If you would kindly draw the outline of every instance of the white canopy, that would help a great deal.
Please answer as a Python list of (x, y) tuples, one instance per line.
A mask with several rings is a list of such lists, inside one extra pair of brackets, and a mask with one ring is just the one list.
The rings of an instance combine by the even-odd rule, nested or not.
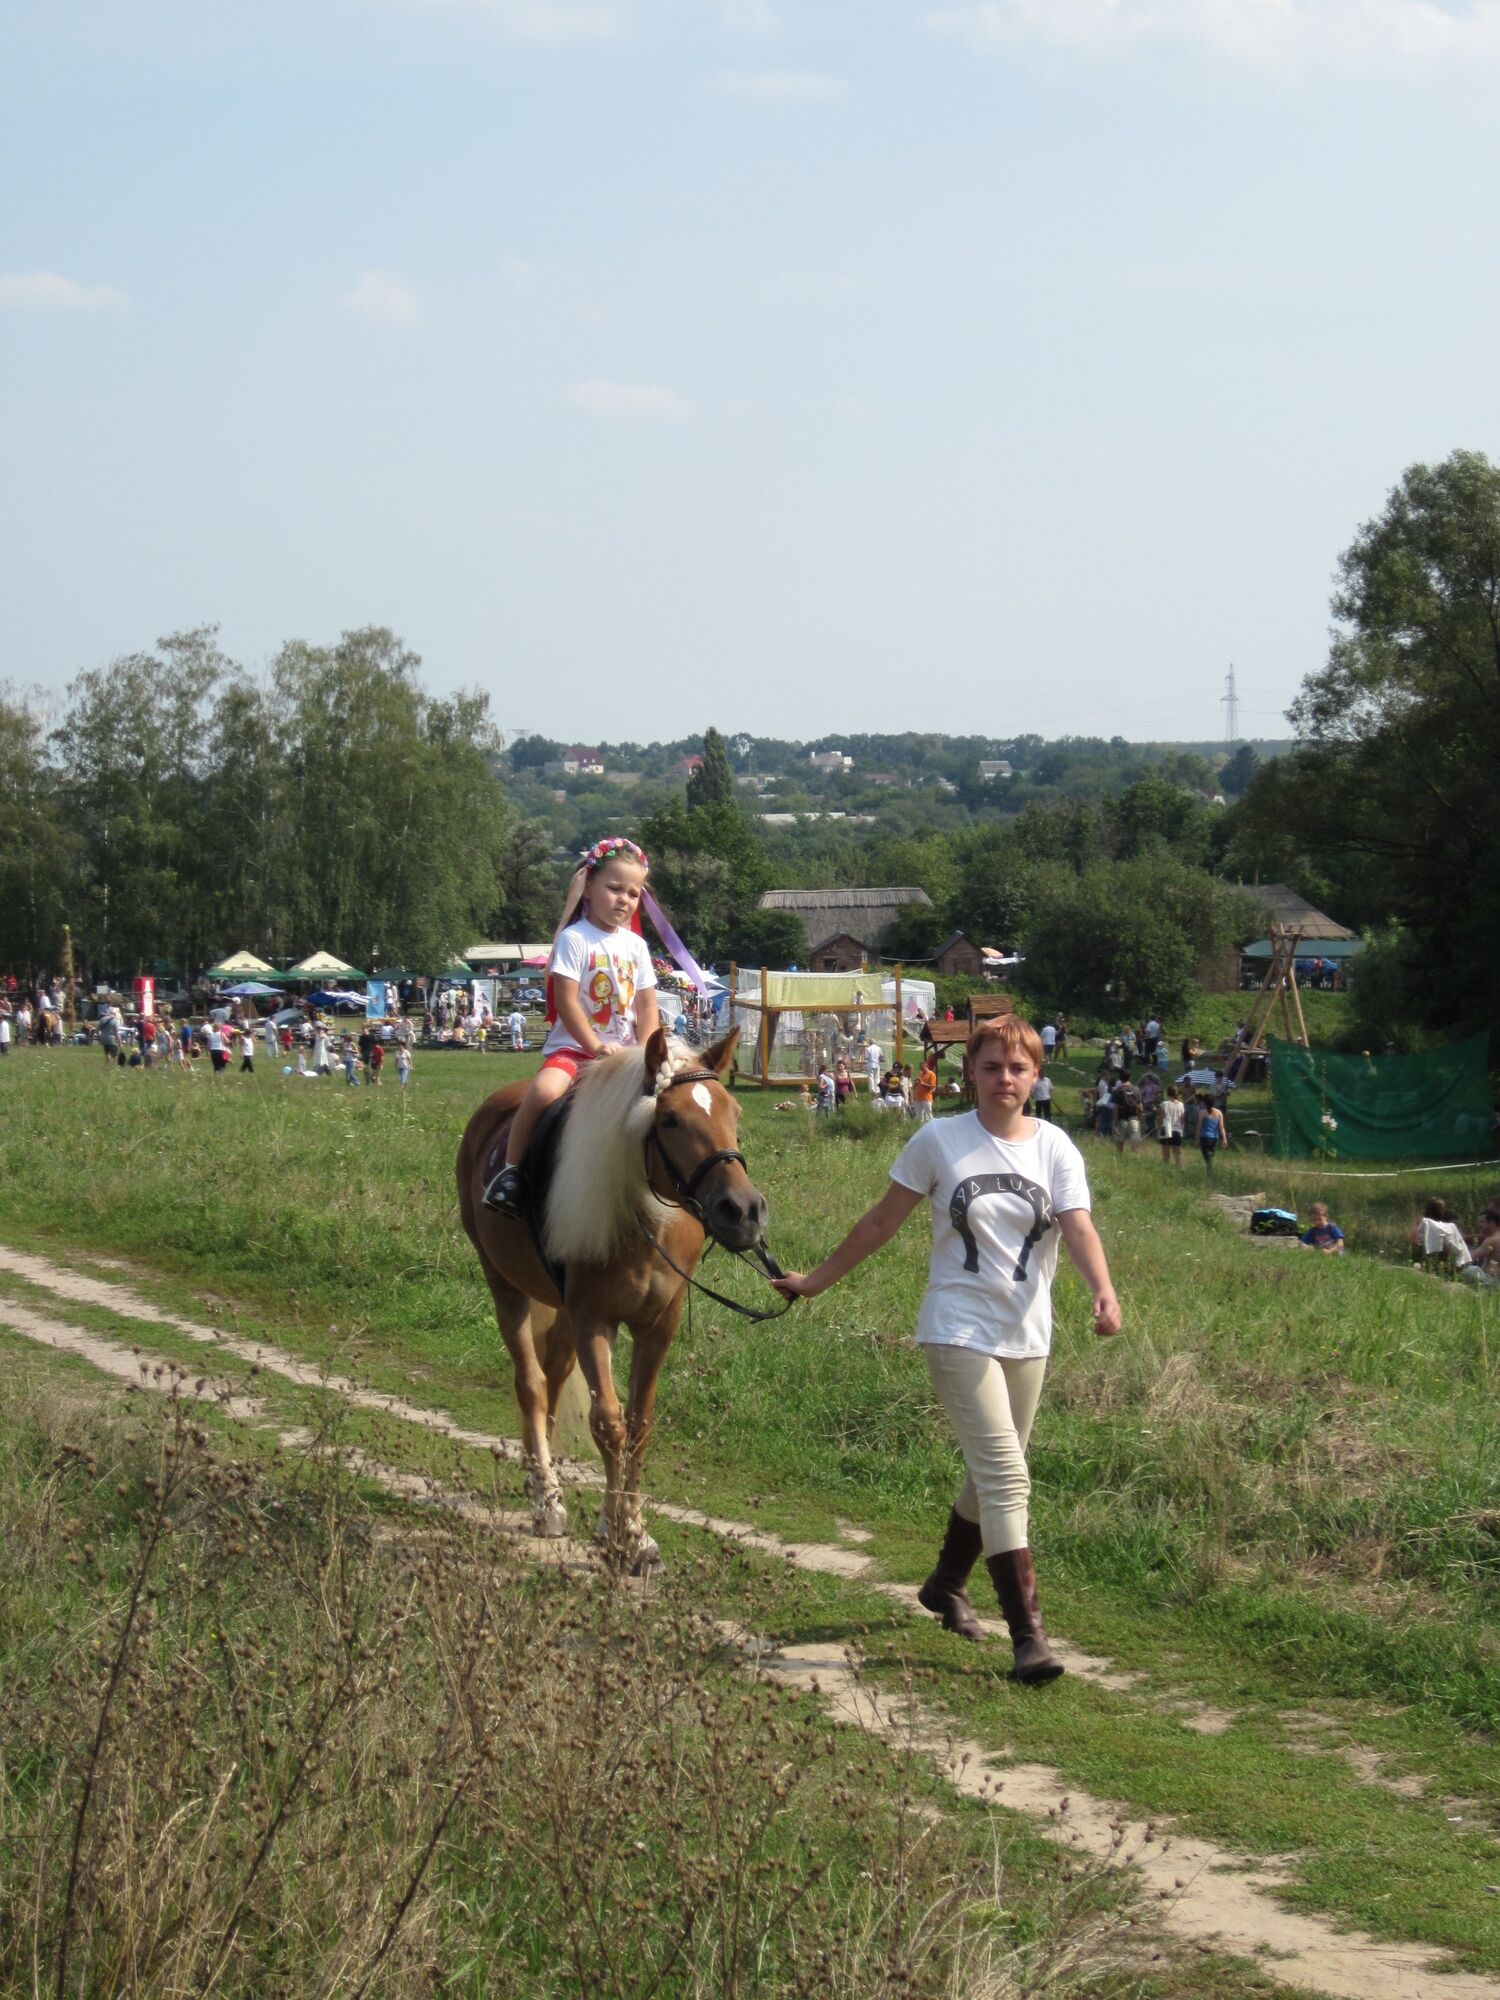
[(361, 976), (357, 968), (328, 953), (319, 951), (312, 954), (290, 968), (291, 975), (299, 978), (316, 979), (345, 976)]

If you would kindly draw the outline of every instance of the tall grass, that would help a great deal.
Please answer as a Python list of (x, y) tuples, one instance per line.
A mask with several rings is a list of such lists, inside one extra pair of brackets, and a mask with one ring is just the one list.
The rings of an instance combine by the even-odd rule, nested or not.
[(706, 1609), (693, 1573), (644, 1599), (607, 1579), (519, 1563), (479, 1519), (450, 1509), (377, 1514), (361, 1504), (330, 1435), (273, 1473), (226, 1454), (185, 1398), (116, 1425), (42, 1395), (0, 1428), (0, 1912), (0, 1990), (13, 1995), (163, 2000), (183, 1994), (405, 2000), (418, 1993), (740, 2000), (740, 1996), (908, 1996), (1120, 1994), (1129, 1986), (1104, 1917), (1108, 1885), (997, 1884), (994, 1853), (973, 1818), (936, 1811), (913, 1757), (874, 1750), (824, 1727), (816, 1708), (747, 1678)]
[[(1083, 1620), (1107, 1607), (1168, 1607), (1211, 1639), (1260, 1627), (1264, 1653), (1297, 1692), (1377, 1693), (1489, 1729), (1500, 1724), (1500, 1669), (1490, 1637), (1500, 1598), (1499, 1302), (1408, 1269), (1408, 1222), (1439, 1176), (1331, 1183), (1278, 1180), (1276, 1163), (1231, 1150), (1208, 1178), (1195, 1158), (1175, 1173), (1149, 1148), (1137, 1159), (1086, 1142), (1096, 1211), (1126, 1313), (1119, 1341), (1093, 1342), (1083, 1293), (1064, 1265), (1057, 1289), (1057, 1341), (1032, 1451), (1036, 1540)], [(471, 1106), (511, 1068), (502, 1059), (430, 1058), (407, 1098), (322, 1084), (145, 1077), (28, 1053), (10, 1064), (0, 1142), (0, 1228), (128, 1252), (229, 1297), (248, 1326), (317, 1356), (356, 1339), (366, 1372), (383, 1384), (447, 1403), (491, 1429), (514, 1424), (508, 1372), (452, 1198), (451, 1155)], [(909, 1336), (927, 1264), (922, 1218), (838, 1289), (753, 1332), (698, 1301), (665, 1373), (648, 1485), (730, 1510), (737, 1498), (801, 1533), (829, 1532), (851, 1513), (882, 1532), (889, 1555), (920, 1574), (955, 1481), (955, 1456)], [(816, 1122), (748, 1092), (742, 1144), (771, 1203), (771, 1241), (786, 1266), (808, 1268), (879, 1193), (903, 1130), (881, 1113)], [(1329, 1196), (1352, 1241), (1344, 1259), (1252, 1244), (1210, 1194), (1285, 1187)]]

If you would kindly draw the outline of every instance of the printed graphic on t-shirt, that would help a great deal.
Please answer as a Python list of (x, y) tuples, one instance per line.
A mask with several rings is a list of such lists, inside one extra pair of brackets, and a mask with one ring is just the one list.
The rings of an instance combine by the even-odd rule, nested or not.
[[(578, 1000), (600, 1040), (629, 1045), (636, 1040), (635, 1003), (638, 993), (656, 987), (655, 975), (643, 938), (628, 930), (605, 932), (583, 919), (563, 931), (553, 952), (551, 974), (577, 982)], [(572, 1038), (561, 1022), (556, 1022), (543, 1045), (546, 1053), (572, 1045)]]
[(1063, 1131), (1038, 1119), (1029, 1135), (1004, 1142), (987, 1133), (973, 1112), (923, 1125), (892, 1165), (891, 1179), (931, 1201), (932, 1242), (928, 1284), (917, 1321), (917, 1341), (964, 1346), (988, 1353), (1021, 1357), (1046, 1355), (1051, 1342), (1050, 1294), (1061, 1234), (1058, 1216), (1090, 1206), (1083, 1157)]
[(1030, 1205), (1034, 1219), (1024, 1238), (1011, 1275), (1013, 1282), (1024, 1282), (1032, 1250), (1053, 1223), (1052, 1201), (1047, 1192), (1018, 1174), (985, 1174), (966, 1179), (955, 1188), (949, 1203), (950, 1218), (964, 1245), (964, 1271), (979, 1272), (978, 1242), (968, 1225), (968, 1214), (972, 1203), (983, 1196), (1017, 1195)]

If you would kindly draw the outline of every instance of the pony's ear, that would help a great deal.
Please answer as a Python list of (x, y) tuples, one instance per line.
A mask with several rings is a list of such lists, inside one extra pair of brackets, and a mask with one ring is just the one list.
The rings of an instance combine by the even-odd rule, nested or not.
[(645, 1046), (645, 1060), (643, 1094), (650, 1095), (654, 1092), (657, 1075), (667, 1058), (668, 1050), (668, 1038), (664, 1027), (658, 1026), (650, 1036)]
[(734, 1060), (739, 1038), (738, 1027), (732, 1029), (704, 1053), (704, 1064), (722, 1078), (729, 1072)]

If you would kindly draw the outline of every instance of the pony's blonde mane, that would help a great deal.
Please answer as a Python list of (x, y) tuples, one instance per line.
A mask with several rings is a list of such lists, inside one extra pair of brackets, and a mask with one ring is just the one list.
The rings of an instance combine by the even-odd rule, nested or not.
[(654, 1230), (669, 1212), (649, 1190), (644, 1157), (645, 1139), (655, 1117), (657, 1097), (677, 1076), (700, 1065), (694, 1051), (673, 1038), (651, 1091), (645, 1087), (645, 1050), (639, 1047), (590, 1065), (577, 1083), (561, 1141), (546, 1206), (544, 1238), (549, 1257), (561, 1263), (606, 1263), (632, 1231), (633, 1216), (640, 1212)]

